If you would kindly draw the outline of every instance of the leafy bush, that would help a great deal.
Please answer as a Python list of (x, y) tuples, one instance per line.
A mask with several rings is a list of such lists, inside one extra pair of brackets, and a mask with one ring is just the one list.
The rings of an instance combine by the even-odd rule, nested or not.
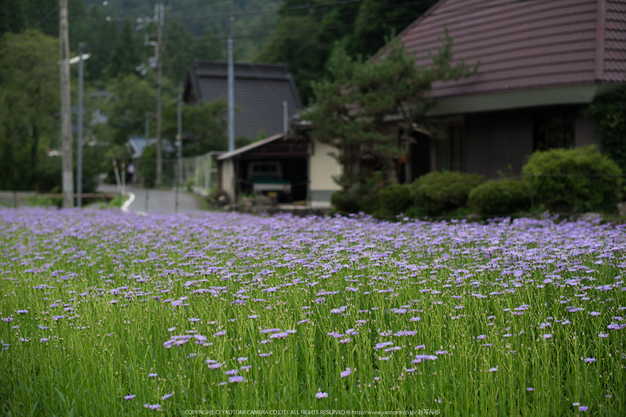
[(547, 209), (554, 212), (586, 212), (591, 211), (614, 212), (621, 197), (622, 173), (617, 164), (607, 156), (600, 153), (595, 146), (581, 148), (565, 149), (553, 149), (545, 151), (538, 151), (532, 154), (522, 170), (528, 184), (532, 184), (534, 198)]
[(377, 194), (378, 206), (377, 214), (383, 216), (393, 216), (402, 213), (407, 213), (407, 210), (414, 204), (414, 196), (413, 187), (409, 185), (394, 184), (380, 189)]
[(365, 185), (357, 187), (353, 192), (337, 191), (331, 195), (331, 203), (335, 211), (341, 214), (355, 213), (362, 212), (369, 214), (375, 213), (379, 209), (378, 195), (374, 188), (370, 185)]
[(461, 207), (467, 204), (468, 195), (473, 188), (483, 183), (484, 177), (480, 175), (475, 175), (458, 172), (442, 171), (444, 172), (431, 172), (419, 178), (414, 182), (417, 186), (415, 191), (418, 206), (430, 215), (434, 215), (452, 211)]
[(468, 205), (473, 209), (482, 214), (506, 214), (524, 210), (530, 207), (530, 192), (528, 183), (522, 180), (507, 178), (486, 182), (476, 187), (470, 192), (468, 200)]

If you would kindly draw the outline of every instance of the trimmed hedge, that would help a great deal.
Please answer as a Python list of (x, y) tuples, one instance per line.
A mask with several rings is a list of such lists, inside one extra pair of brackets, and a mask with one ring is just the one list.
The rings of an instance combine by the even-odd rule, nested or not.
[(417, 187), (415, 191), (418, 206), (430, 215), (436, 215), (455, 210), (466, 205), (470, 191), (475, 187), (484, 182), (484, 177), (480, 175), (475, 175), (458, 172), (443, 171), (429, 173), (417, 179), (414, 183)]
[(468, 205), (474, 210), (481, 214), (507, 214), (527, 210), (530, 206), (530, 191), (528, 183), (522, 180), (506, 178), (498, 180), (485, 182), (471, 190), (468, 200)]
[(527, 176), (526, 181), (530, 186), (532, 180), (533, 195), (536, 201), (552, 212), (582, 212), (597, 211), (607, 213), (616, 211), (616, 204), (620, 201), (622, 184), (621, 171), (617, 164), (607, 156), (600, 153), (595, 146), (568, 149), (555, 149), (534, 152), (522, 169), (523, 175)]

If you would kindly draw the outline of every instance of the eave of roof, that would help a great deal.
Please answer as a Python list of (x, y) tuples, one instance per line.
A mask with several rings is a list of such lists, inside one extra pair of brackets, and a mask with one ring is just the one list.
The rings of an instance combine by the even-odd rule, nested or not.
[(230, 152), (221, 155), (217, 157), (217, 161), (222, 161), (247, 152), (260, 147), (267, 144), (275, 141), (284, 137), (284, 133), (280, 133), (262, 140), (245, 146)]

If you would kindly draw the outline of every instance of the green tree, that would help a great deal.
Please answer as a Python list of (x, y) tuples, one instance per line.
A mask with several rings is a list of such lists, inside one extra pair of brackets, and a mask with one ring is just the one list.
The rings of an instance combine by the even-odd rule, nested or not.
[(149, 81), (134, 74), (129, 74), (113, 81), (110, 86), (113, 95), (105, 109), (105, 113), (108, 118), (107, 123), (112, 130), (112, 136), (114, 144), (123, 145), (127, 140), (129, 135), (134, 134), (143, 133), (145, 129), (145, 112), (154, 112), (156, 108), (156, 88)]
[[(202, 102), (196, 105), (190, 106), (182, 106), (181, 113), (183, 136), (183, 157), (199, 155), (212, 151), (227, 150), (227, 143), (226, 128), (227, 102), (222, 99), (211, 102)], [(177, 107), (173, 104), (164, 109), (164, 120), (163, 131), (165, 136), (171, 138), (175, 138), (177, 134)]]
[[(400, 127), (410, 130), (414, 123), (422, 121), (427, 110), (432, 104), (432, 99), (427, 96), (433, 81), (459, 79), (473, 74), (477, 71), (478, 63), (472, 69), (462, 61), (454, 66), (449, 65), (453, 57), (452, 38), (446, 35), (437, 54), (431, 54), (433, 65), (429, 67), (416, 65), (416, 59), (397, 40), (392, 43), (377, 60), (351, 59), (345, 52), (343, 43), (333, 51), (328, 64), (332, 79), (313, 83), (316, 105), (301, 116), (313, 123), (312, 136), (337, 148), (336, 158), (343, 168), (343, 174), (335, 180), (348, 192), (355, 191), (355, 184), (370, 184), (376, 187), (389, 178), (391, 156), (398, 151), (390, 145), (398, 133), (385, 120), (390, 116), (400, 116)], [(367, 155), (381, 175), (372, 183), (371, 172), (360, 168), (361, 160)]]
[(21, 0), (4, 0), (2, 6), (0, 9), (0, 36), (1, 36), (8, 32), (13, 33), (18, 33), (26, 27), (26, 21), (23, 10)]
[(583, 113), (586, 117), (593, 117), (595, 120), (595, 135), (599, 140), (601, 144), (601, 149), (612, 159), (618, 164), (622, 172), (626, 172), (626, 90), (621, 90), (601, 97), (595, 100)]
[(60, 100), (59, 95), (60, 91), (58, 65), (58, 39), (43, 34), (37, 31), (27, 31), (19, 35), (7, 33), (0, 42), (0, 71), (3, 75), (0, 87), (0, 154), (3, 162), (0, 166), (0, 189), (33, 189), (38, 186), (41, 179), (41, 160), (48, 157), (45, 150), (55, 146), (58, 138), (58, 121), (55, 114), (59, 111)]
[(324, 66), (330, 50), (330, 46), (321, 42), (315, 35), (320, 26), (313, 16), (286, 16), (279, 21), (275, 33), (270, 37), (254, 59), (259, 62), (286, 63), (296, 85), (303, 103), (310, 103), (314, 97), (311, 83), (320, 79), (324, 70)]
[(113, 77), (125, 76), (136, 72), (135, 68), (139, 65), (141, 59), (134, 42), (133, 29), (129, 20), (127, 18), (123, 24), (122, 30), (117, 38), (114, 51), (109, 62), (108, 72), (110, 77), (115, 78)]

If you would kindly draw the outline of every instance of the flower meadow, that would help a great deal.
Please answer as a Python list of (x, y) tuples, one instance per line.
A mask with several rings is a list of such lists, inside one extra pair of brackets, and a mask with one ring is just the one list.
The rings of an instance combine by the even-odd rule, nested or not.
[(626, 415), (626, 286), (623, 276), (626, 265), (626, 234), (623, 227), (584, 221), (569, 222), (549, 217), (541, 219), (495, 219), (483, 224), (462, 221), (434, 222), (406, 219), (390, 222), (364, 217), (270, 217), (220, 213), (138, 216), (114, 210), (62, 210), (34, 208), (0, 210), (0, 388), (0, 408), (9, 415), (185, 415), (185, 410), (317, 410), (428, 411), (445, 415)]

